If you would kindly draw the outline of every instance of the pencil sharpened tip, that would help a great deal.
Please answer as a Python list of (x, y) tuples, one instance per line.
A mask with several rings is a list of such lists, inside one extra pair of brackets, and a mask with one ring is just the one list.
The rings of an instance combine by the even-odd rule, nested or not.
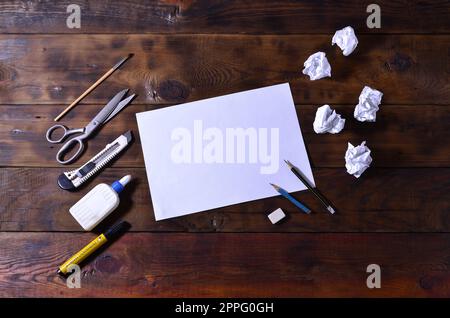
[(291, 161), (289, 161), (285, 159), (286, 160), (284, 160), (288, 167), (291, 168), (294, 166), (289, 162)]
[(330, 206), (328, 206), (327, 209), (331, 214), (334, 214), (335, 212), (334, 208)]
[(280, 188), (280, 187), (272, 183), (269, 183), (274, 189), (278, 191)]

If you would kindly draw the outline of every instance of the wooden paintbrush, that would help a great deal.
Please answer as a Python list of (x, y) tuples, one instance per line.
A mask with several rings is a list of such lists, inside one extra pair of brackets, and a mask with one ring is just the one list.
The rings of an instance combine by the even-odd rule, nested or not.
[(128, 56), (122, 59), (108, 71), (92, 85), (81, 95), (74, 101), (56, 117), (55, 116), (54, 121), (57, 121), (73, 108), (85, 97), (91, 92), (107, 78), (122, 65), (130, 58), (135, 54), (129, 54)]

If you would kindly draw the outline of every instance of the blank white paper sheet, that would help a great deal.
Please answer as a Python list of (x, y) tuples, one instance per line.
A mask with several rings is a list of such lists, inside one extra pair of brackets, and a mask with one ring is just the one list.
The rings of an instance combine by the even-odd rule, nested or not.
[(305, 187), (286, 166), (284, 159), (288, 160), (299, 168), (305, 177), (314, 185), (314, 181), (289, 85), (289, 83), (281, 84), (198, 101), (136, 114), (151, 196), (156, 220), (166, 219), (278, 195), (269, 183), (274, 183), (290, 192), (305, 190)]

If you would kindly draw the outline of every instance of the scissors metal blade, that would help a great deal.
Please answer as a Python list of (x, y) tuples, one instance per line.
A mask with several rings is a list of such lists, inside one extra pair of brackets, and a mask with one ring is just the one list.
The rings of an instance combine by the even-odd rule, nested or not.
[(118, 105), (124, 96), (128, 93), (129, 89), (124, 89), (118, 93), (108, 102), (106, 106), (104, 106), (102, 110), (96, 115), (92, 121), (93, 122), (95, 121), (101, 123), (101, 124), (105, 123), (108, 119), (110, 115), (115, 109)]
[(118, 113), (124, 108), (135, 98), (136, 94), (133, 94), (128, 97), (120, 102), (113, 111), (104, 122), (105, 123), (106, 123), (110, 120)]

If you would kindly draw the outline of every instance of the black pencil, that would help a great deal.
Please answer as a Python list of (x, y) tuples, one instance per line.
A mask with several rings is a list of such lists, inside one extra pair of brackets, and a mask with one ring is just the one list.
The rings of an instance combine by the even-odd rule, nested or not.
[(288, 166), (295, 176), (297, 176), (303, 184), (307, 187), (309, 191), (311, 191), (324, 206), (330, 213), (334, 214), (335, 212), (334, 208), (332, 206), (328, 201), (327, 199), (323, 197), (320, 193), (313, 188), (309, 183), (301, 174), (295, 166), (291, 164), (288, 160), (284, 160)]

